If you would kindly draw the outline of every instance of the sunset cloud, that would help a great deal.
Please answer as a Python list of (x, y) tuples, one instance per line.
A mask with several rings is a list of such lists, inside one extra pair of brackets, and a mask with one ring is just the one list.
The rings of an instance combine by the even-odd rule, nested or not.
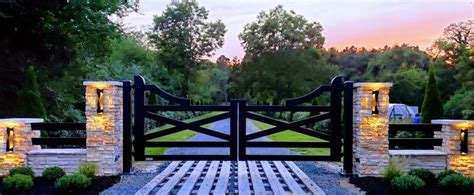
[[(234, 56), (243, 57), (244, 53), (238, 35), (246, 24), (255, 20), (259, 12), (268, 10), (280, 4), (286, 9), (292, 10), (312, 21), (317, 21), (321, 23), (324, 29), (323, 34), (326, 38), (325, 48), (331, 47), (342, 48), (353, 45), (371, 48), (377, 48), (389, 45), (406, 43), (412, 45), (417, 45), (422, 49), (429, 47), (435, 39), (442, 35), (443, 28), (450, 24), (468, 20), (473, 18), (473, 4), (468, 0), (383, 0), (367, 0), (355, 1), (343, 0), (339, 1), (289, 0), (229, 0), (225, 1), (215, 0), (203, 0), (198, 2), (201, 6), (205, 6), (209, 11), (209, 19), (213, 21), (221, 19), (228, 31), (225, 37), (225, 45), (215, 53), (214, 59), (222, 54), (230, 57)], [(160, 15), (171, 1), (140, 0), (140, 13), (134, 13), (124, 19), (123, 23), (128, 27), (145, 31), (151, 27), (153, 15)]]

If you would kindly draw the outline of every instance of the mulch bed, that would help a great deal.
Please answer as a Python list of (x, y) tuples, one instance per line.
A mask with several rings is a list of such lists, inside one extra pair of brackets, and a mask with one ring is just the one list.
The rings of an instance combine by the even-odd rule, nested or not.
[[(86, 191), (78, 193), (73, 194), (88, 195), (93, 195), (98, 194), (116, 183), (120, 181), (120, 176), (109, 176), (105, 177), (97, 177), (92, 180), (92, 184)], [(55, 195), (64, 194), (57, 191), (54, 186), (54, 182), (49, 182), (40, 177), (36, 177), (38, 178), (34, 178), (34, 185), (29, 192), (21, 193), (22, 194), (28, 195), (32, 194), (37, 195)], [(4, 192), (3, 185), (0, 185), (0, 194), (20, 194), (18, 193), (8, 193)], [(0, 178), (0, 183), (3, 183), (3, 178)]]
[[(391, 195), (400, 194), (392, 190), (389, 183), (385, 182), (382, 178), (374, 177), (352, 177), (354, 178), (350, 178), (349, 182), (354, 185), (367, 192), (367, 195), (386, 195), (393, 194)], [(443, 195), (443, 194), (440, 189), (435, 186), (431, 185), (432, 186), (428, 186), (423, 190), (424, 191), (418, 194), (422, 195)]]

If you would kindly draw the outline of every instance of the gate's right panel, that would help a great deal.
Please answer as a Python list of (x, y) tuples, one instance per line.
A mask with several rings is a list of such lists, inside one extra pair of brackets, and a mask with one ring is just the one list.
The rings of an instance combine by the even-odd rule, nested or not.
[(239, 160), (290, 160), (313, 161), (340, 161), (342, 154), (342, 105), (343, 77), (340, 76), (333, 79), (330, 85), (323, 85), (306, 95), (293, 99), (286, 100), (285, 105), (247, 105), (245, 101), (239, 101)]

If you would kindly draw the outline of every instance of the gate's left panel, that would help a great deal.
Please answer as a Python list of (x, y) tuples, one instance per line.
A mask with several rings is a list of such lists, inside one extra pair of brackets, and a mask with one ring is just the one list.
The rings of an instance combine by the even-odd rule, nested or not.
[(133, 154), (136, 161), (146, 160), (235, 160), (237, 155), (236, 145), (237, 119), (236, 113), (237, 105), (235, 102), (221, 105), (192, 105), (190, 100), (185, 98), (177, 97), (166, 92), (154, 85), (146, 84), (144, 79), (136, 75), (133, 86), (134, 108), (133, 142), (134, 150)]

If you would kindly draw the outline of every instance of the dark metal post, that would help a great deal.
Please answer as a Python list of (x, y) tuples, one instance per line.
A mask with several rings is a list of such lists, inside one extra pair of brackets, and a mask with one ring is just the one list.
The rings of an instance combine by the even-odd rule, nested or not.
[(135, 160), (145, 160), (144, 155), (145, 151), (144, 146), (145, 139), (144, 141), (144, 111), (145, 113), (144, 106), (144, 88), (145, 82), (142, 76), (135, 76), (134, 81), (134, 110), (135, 108), (134, 126), (133, 131), (134, 129), (134, 139), (133, 143), (134, 147), (134, 152)]
[(332, 161), (340, 161), (342, 144), (341, 139), (341, 133), (342, 129), (341, 124), (341, 103), (342, 99), (341, 96), (343, 85), (343, 76), (338, 76), (333, 79), (331, 83), (331, 102), (330, 100), (331, 108), (331, 120), (330, 118), (331, 124), (331, 146), (330, 151)]
[(344, 153), (343, 166), (345, 174), (349, 175), (352, 174), (353, 168), (353, 155), (352, 151), (353, 143), (353, 82), (351, 81), (346, 81), (344, 84), (344, 140)]
[(132, 139), (131, 134), (131, 86), (131, 81), (123, 81), (123, 170), (125, 173), (129, 173), (131, 168), (132, 157), (131, 152), (132, 152), (131, 139)]
[(237, 153), (238, 141), (237, 137), (238, 129), (238, 110), (239, 102), (236, 100), (231, 100), (230, 103), (230, 138), (231, 136), (230, 143), (230, 158), (234, 160), (237, 160), (238, 158), (238, 151)]
[(239, 156), (238, 160), (246, 160), (246, 141), (247, 143), (246, 136), (246, 113), (246, 100), (238, 100), (238, 132), (239, 130), (238, 137), (238, 144), (239, 150), (238, 152)]

